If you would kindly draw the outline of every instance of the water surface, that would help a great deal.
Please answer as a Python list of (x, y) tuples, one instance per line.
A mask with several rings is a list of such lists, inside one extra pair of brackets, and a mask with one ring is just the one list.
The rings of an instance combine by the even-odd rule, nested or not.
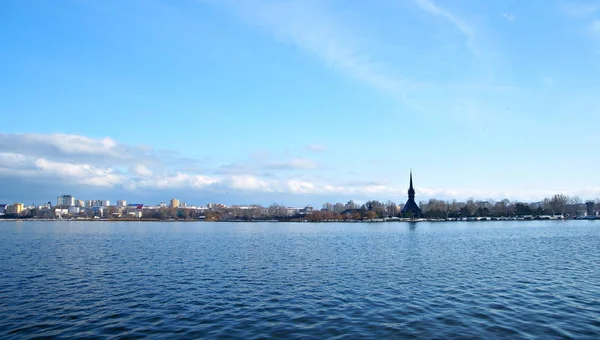
[(27, 336), (208, 338), (213, 337), (258, 338), (270, 337), (335, 338), (417, 337), (424, 338), (600, 338), (600, 221), (567, 221), (407, 223), (335, 224), (286, 223), (31, 222), (0, 222), (0, 337), (22, 338)]

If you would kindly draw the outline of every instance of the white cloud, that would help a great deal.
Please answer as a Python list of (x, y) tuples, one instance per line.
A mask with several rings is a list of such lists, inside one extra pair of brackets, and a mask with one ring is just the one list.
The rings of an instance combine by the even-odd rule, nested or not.
[(275, 191), (274, 184), (278, 183), (277, 182), (265, 180), (259, 178), (255, 176), (249, 175), (235, 175), (228, 178), (226, 182), (228, 187), (233, 189), (237, 189), (246, 191), (248, 190), (252, 191), (267, 192), (271, 192)]
[(34, 161), (34, 159), (21, 154), (19, 154), (8, 152), (0, 152), (0, 166), (15, 169), (26, 168), (31, 165)]
[(396, 72), (375, 59), (365, 50), (358, 47), (356, 43), (361, 32), (341, 23), (335, 16), (335, 11), (327, 10), (325, 1), (248, 1), (237, 0), (214, 2), (220, 5), (228, 4), (230, 8), (239, 14), (248, 21), (265, 29), (282, 42), (293, 44), (305, 51), (318, 57), (329, 66), (348, 77), (358, 80), (381, 91), (404, 97), (406, 92), (413, 89), (418, 85), (395, 76)]
[(327, 150), (327, 148), (325, 145), (319, 144), (313, 144), (306, 146), (306, 149), (310, 151), (318, 153), (323, 152)]
[(35, 159), (35, 165), (38, 171), (48, 176), (52, 176), (63, 179), (69, 179), (78, 183), (95, 186), (112, 187), (121, 184), (125, 181), (126, 177), (116, 173), (110, 168), (101, 168), (86, 164), (72, 164), (49, 161), (42, 158)]
[(106, 137), (102, 139), (93, 139), (85, 136), (62, 134), (58, 133), (52, 134), (12, 134), (0, 133), (0, 146), (4, 146), (8, 144), (13, 148), (29, 148), (42, 146), (55, 148), (61, 153), (71, 155), (83, 154), (88, 155), (102, 155), (114, 157), (119, 157), (119, 154), (116, 142), (110, 138)]
[(312, 183), (308, 181), (296, 180), (288, 180), (286, 183), (287, 188), (290, 192), (298, 194), (302, 194), (315, 193), (316, 188), (315, 184)]
[(0, 149), (12, 151), (10, 152), (59, 161), (88, 163), (89, 162), (108, 164), (114, 164), (129, 165), (133, 162), (139, 162), (143, 161), (145, 164), (161, 162), (160, 158), (155, 156), (151, 151), (145, 150), (141, 147), (134, 147), (118, 143), (114, 140), (108, 137), (96, 139), (85, 136), (58, 133), (48, 134), (22, 133), (18, 134), (0, 133)]
[(20, 154), (10, 153), (0, 153), (0, 173), (4, 176), (26, 178), (32, 180), (45, 180), (56, 181), (63, 183), (67, 182), (84, 185), (94, 186), (111, 187), (125, 183), (126, 179), (124, 175), (117, 173), (111, 168), (95, 166), (90, 164), (83, 164), (60, 162)]
[(145, 165), (141, 164), (136, 164), (131, 171), (134, 174), (143, 177), (149, 177), (153, 175), (152, 171), (148, 169)]
[[(19, 189), (36, 192), (36, 185), (52, 183), (59, 187), (100, 188), (104, 190), (113, 190), (122, 189), (133, 194), (139, 190), (148, 192), (161, 193), (177, 191), (191, 193), (229, 193), (262, 194), (269, 193), (281, 195), (305, 195), (329, 197), (340, 197), (344, 199), (373, 199), (384, 200), (391, 199), (400, 203), (406, 198), (406, 189), (404, 181), (399, 187), (395, 182), (379, 181), (375, 178), (352, 182), (342, 178), (307, 178), (305, 173), (298, 177), (295, 172), (279, 171), (277, 176), (264, 176), (242, 171), (232, 174), (224, 173), (212, 176), (200, 173), (179, 171), (165, 172), (152, 171), (142, 163), (136, 163), (126, 167), (103, 164), (104, 154), (97, 155), (97, 162), (69, 162), (41, 157), (35, 155), (11, 152), (0, 152), (0, 181), (11, 181), (17, 178), (28, 187)], [(436, 197), (446, 199), (464, 199), (469, 197), (484, 198), (513, 198), (537, 200), (555, 193), (550, 190), (529, 190), (498, 192), (467, 190), (425, 188), (417, 187), (418, 198)], [(259, 167), (278, 167), (282, 170), (293, 169), (301, 170), (314, 169), (315, 163), (306, 159), (294, 158), (288, 161), (259, 163)], [(595, 197), (600, 195), (600, 189), (587, 189), (578, 193), (584, 197)], [(64, 158), (57, 155), (58, 160)], [(92, 146), (97, 141), (91, 141)]]
[(428, 12), (433, 15), (442, 17), (448, 20), (454, 24), (467, 38), (467, 44), (473, 53), (477, 53), (475, 46), (475, 33), (473, 29), (461, 18), (455, 14), (439, 6), (430, 0), (414, 0), (421, 9)]
[(509, 13), (503, 13), (502, 16), (509, 21), (514, 21), (516, 19), (516, 15)]
[(130, 190), (134, 190), (138, 188), (157, 189), (180, 189), (197, 190), (205, 188), (220, 182), (217, 178), (211, 178), (213, 177), (198, 174), (178, 173), (171, 175), (153, 176), (140, 179), (131, 179), (126, 183), (125, 187)]

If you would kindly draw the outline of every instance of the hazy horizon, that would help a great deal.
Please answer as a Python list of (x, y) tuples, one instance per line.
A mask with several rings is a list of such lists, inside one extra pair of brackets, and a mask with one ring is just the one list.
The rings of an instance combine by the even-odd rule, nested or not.
[(319, 205), (324, 202), (406, 201), (409, 171), (413, 171), (417, 202), (431, 198), (466, 200), (507, 199), (534, 202), (558, 193), (589, 199), (600, 198), (600, 185), (594, 180), (599, 163), (592, 149), (599, 143), (600, 116), (600, 6), (592, 1), (573, 3), (555, 0), (532, 6), (516, 1), (495, 2), (418, 0), (362, 2), (320, 1), (168, 1), (36, 2), (24, 0), (0, 2), (0, 36), (4, 44), (0, 60), (0, 111), (3, 122), (0, 134), (0, 203), (56, 201), (58, 195), (69, 194), (82, 199), (126, 199), (132, 203), (156, 204), (174, 197), (188, 203)]

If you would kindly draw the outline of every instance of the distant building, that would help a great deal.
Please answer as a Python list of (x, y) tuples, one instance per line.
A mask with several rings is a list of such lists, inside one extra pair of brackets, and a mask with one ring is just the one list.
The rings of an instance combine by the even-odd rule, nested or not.
[(15, 203), (11, 205), (8, 205), (6, 208), (6, 214), (13, 215), (17, 214), (21, 214), (23, 212), (24, 206), (22, 203)]
[(302, 208), (294, 207), (286, 207), (286, 213), (288, 216), (292, 216), (299, 213), (301, 209)]
[(304, 208), (300, 209), (299, 213), (302, 214), (312, 214), (314, 210), (315, 209), (311, 206), (307, 206)]
[(141, 217), (142, 211), (144, 207), (144, 205), (142, 204), (128, 204), (126, 208), (126, 211), (128, 215), (128, 217), (133, 217), (131, 216), (137, 217)]
[(401, 210), (402, 214), (408, 213), (408, 212), (412, 213), (414, 217), (420, 217), (421, 213), (421, 209), (418, 206), (414, 199), (415, 197), (415, 191), (413, 187), (412, 170), (410, 173), (410, 183), (408, 193), (408, 199), (406, 203)]
[(86, 206), (85, 201), (83, 200), (75, 200), (75, 206), (77, 207), (81, 207), (81, 208)]
[(117, 202), (117, 206), (120, 207), (126, 207), (127, 205), (127, 201), (125, 200), (118, 200)]
[(0, 214), (4, 214), (6, 211), (8, 204), (0, 204)]
[(348, 209), (357, 209), (358, 207), (358, 205), (352, 200), (351, 200), (346, 204), (345, 208)]
[(65, 207), (75, 206), (75, 199), (73, 196), (69, 195), (62, 195), (57, 197), (57, 206), (67, 206)]
[(595, 216), (595, 212), (594, 209), (595, 203), (592, 201), (587, 201), (586, 203), (587, 213), (587, 217), (593, 217)]
[(102, 206), (95, 206), (93, 207), (92, 208), (92, 212), (96, 218), (96, 216), (100, 217), (103, 217), (104, 213), (104, 207)]
[(142, 218), (143, 214), (141, 208), (140, 210), (128, 211), (127, 213), (127, 217), (132, 218)]
[(178, 199), (173, 198), (173, 199), (170, 200), (170, 207), (173, 208), (178, 208), (180, 205), (180, 203)]
[(217, 203), (208, 203), (206, 206), (207, 208), (211, 210), (222, 209), (226, 209), (227, 207), (226, 205)]

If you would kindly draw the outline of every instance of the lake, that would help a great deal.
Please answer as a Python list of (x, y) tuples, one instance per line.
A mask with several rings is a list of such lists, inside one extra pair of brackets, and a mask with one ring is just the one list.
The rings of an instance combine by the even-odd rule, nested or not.
[(327, 338), (558, 338), (600, 338), (600, 221), (517, 221), (410, 223), (241, 223), (80, 222), (3, 221), (0, 225), (0, 337), (22, 338), (32, 336), (67, 337), (261, 338), (270, 337), (318, 339)]

